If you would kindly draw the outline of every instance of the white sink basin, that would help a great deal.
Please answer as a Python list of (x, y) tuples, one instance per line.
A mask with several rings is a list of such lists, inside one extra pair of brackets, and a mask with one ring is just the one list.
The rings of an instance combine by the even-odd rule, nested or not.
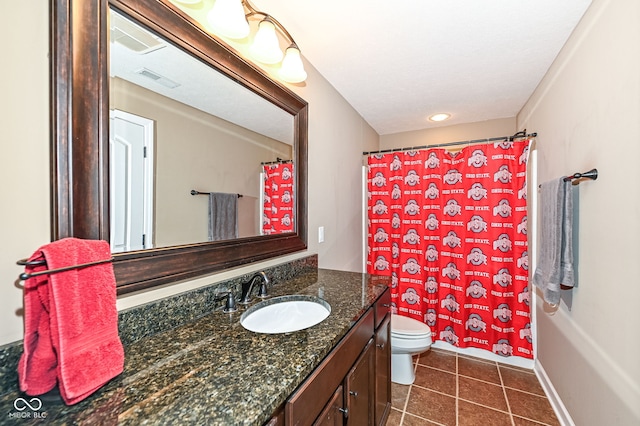
[(241, 315), (240, 322), (245, 329), (258, 333), (275, 334), (293, 332), (311, 327), (321, 322), (329, 316), (331, 308), (327, 302), (317, 297), (301, 295), (292, 295), (272, 298), (261, 302), (253, 306)]

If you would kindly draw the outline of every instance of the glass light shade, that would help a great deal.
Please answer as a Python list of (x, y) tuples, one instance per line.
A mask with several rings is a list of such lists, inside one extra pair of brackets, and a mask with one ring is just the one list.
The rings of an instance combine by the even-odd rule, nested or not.
[(265, 19), (260, 22), (253, 42), (250, 48), (250, 52), (253, 58), (260, 62), (267, 64), (274, 64), (279, 62), (283, 59), (283, 54), (280, 48), (275, 26), (273, 23)]
[(284, 81), (291, 83), (299, 83), (307, 79), (307, 74), (304, 68), (301, 58), (299, 49), (293, 45), (286, 49), (286, 53), (279, 72), (280, 78)]
[(249, 34), (250, 28), (245, 16), (244, 7), (241, 0), (215, 0), (213, 7), (207, 16), (208, 21), (211, 27), (216, 34), (233, 39), (240, 39), (244, 38)]

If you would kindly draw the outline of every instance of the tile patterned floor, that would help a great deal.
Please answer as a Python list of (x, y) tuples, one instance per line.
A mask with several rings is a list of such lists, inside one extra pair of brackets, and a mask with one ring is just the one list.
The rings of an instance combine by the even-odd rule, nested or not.
[(392, 383), (392, 409), (386, 425), (391, 426), (440, 425), (455, 426), (511, 426), (560, 425), (553, 410), (544, 393), (535, 374), (530, 370), (510, 366), (437, 349), (432, 349), (415, 358), (416, 378), (412, 386), (406, 386)]

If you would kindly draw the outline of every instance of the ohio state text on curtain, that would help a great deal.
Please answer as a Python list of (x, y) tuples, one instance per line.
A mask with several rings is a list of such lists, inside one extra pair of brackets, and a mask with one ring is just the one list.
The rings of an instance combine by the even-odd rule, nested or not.
[(430, 326), (434, 340), (442, 340), (459, 347), (477, 347), (504, 356), (533, 357), (529, 299), (527, 233), (527, 163), (530, 140), (468, 146), (457, 152), (440, 149), (428, 149), (371, 155), (368, 159), (368, 251), (367, 268), (369, 273), (392, 276), (392, 299), (394, 312), (421, 320)]

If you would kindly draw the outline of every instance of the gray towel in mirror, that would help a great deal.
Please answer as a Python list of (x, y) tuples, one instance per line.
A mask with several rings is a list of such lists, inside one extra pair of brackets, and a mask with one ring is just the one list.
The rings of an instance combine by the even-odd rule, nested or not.
[(234, 239), (238, 237), (237, 209), (238, 209), (238, 195), (226, 193), (209, 193), (209, 216), (208, 241), (216, 241)]

